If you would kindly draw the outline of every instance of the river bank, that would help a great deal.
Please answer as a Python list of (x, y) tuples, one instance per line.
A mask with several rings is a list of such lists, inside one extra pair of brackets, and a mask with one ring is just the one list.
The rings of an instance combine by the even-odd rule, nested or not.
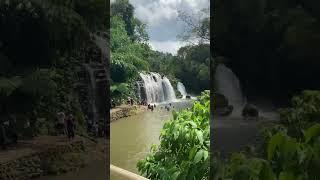
[[(25, 179), (35, 179), (39, 180), (52, 179), (66, 179), (62, 177), (67, 173), (80, 171), (81, 170), (90, 168), (96, 162), (107, 162), (108, 158), (107, 153), (106, 153), (109, 146), (107, 146), (108, 143), (106, 139), (94, 141), (78, 136), (72, 141), (68, 141), (64, 136), (40, 136), (31, 140), (19, 141), (17, 146), (8, 149), (4, 151), (0, 151), (0, 179), (5, 180), (18, 179), (16, 180)], [(101, 164), (100, 168), (105, 169), (106, 165)], [(104, 177), (100, 177), (101, 180), (106, 179), (106, 174)], [(91, 173), (92, 177), (95, 173)]]
[(121, 105), (111, 109), (110, 112), (110, 122), (116, 121), (116, 120), (127, 117), (138, 114), (142, 112), (147, 111), (147, 107), (146, 106), (134, 105), (133, 106), (129, 105)]

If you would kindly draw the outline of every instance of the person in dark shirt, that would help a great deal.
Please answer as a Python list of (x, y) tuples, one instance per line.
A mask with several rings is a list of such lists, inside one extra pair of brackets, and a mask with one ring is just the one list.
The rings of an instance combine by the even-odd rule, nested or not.
[(67, 132), (69, 140), (70, 140), (74, 139), (75, 134), (74, 132), (75, 124), (74, 126), (75, 121), (73, 116), (74, 115), (70, 114), (67, 119), (66, 123), (67, 127)]
[(6, 139), (7, 141), (6, 136), (5, 128), (3, 122), (0, 122), (0, 144), (2, 149), (6, 149), (7, 145), (6, 147), (7, 144)]

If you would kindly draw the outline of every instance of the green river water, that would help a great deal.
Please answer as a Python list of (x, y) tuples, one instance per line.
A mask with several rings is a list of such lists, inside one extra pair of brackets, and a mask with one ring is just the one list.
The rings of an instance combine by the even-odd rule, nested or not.
[[(149, 151), (152, 144), (159, 144), (159, 135), (165, 121), (170, 119), (172, 115), (171, 111), (166, 111), (163, 107), (165, 105), (158, 105), (154, 112), (148, 111), (112, 122), (110, 128), (111, 128), (110, 149), (110, 163), (116, 166), (134, 173), (139, 174), (136, 165), (139, 160), (145, 158)], [(179, 110), (184, 109), (191, 106), (192, 101), (181, 101), (179, 102), (172, 102), (172, 109)], [(120, 180), (122, 179), (111, 173), (111, 180)]]

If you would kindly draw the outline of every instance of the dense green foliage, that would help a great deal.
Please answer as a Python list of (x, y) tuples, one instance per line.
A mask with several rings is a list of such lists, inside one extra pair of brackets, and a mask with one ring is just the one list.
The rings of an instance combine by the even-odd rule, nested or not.
[[(91, 31), (100, 30), (106, 30), (107, 24), (107, 5), (105, 1), (101, 0), (84, 1), (82, 0), (49, 0), (45, 1), (39, 0), (7, 0), (5, 1), (0, 1), (0, 98), (0, 111), (1, 121), (16, 119), (19, 135), (25, 137), (32, 136), (41, 133), (50, 133), (54, 130), (55, 116), (58, 111), (72, 112), (76, 117), (79, 124), (78, 129), (85, 129), (83, 113), (80, 108), (78, 97), (72, 88), (75, 81), (75, 69), (81, 61), (78, 56), (89, 41), (89, 36)], [(28, 135), (24, 134), (25, 131)]]
[(307, 90), (302, 92), (302, 95), (293, 97), (292, 100), (292, 107), (288, 108), (281, 109), (280, 112), (280, 118), (281, 124), (282, 124), (288, 128), (288, 133), (292, 136), (298, 138), (303, 136), (303, 129), (310, 127), (310, 126), (320, 122), (319, 120), (320, 116), (320, 95), (319, 91), (309, 91)]
[(304, 91), (302, 95), (292, 98), (292, 107), (283, 109), (281, 113), (281, 124), (270, 128), (265, 135), (265, 145), (263, 151), (256, 155), (239, 153), (233, 154), (229, 161), (225, 164), (222, 163), (215, 174), (216, 178), (229, 179), (248, 179), (271, 180), (277, 180), (275, 179), (286, 180), (288, 179), (293, 180), (297, 179), (301, 180), (318, 179), (320, 176), (319, 170), (320, 166), (320, 132), (319, 115), (320, 106), (319, 91)]
[(140, 172), (146, 177), (152, 179), (161, 179), (165, 180), (172, 179), (208, 179), (209, 173), (209, 167), (210, 163), (209, 158), (210, 145), (209, 110), (209, 93), (207, 90), (199, 99), (199, 101), (194, 102), (193, 107), (189, 111), (185, 110), (178, 112), (173, 111), (173, 118), (165, 123), (161, 132), (160, 139), (160, 146), (153, 145), (150, 153), (145, 159), (140, 161), (137, 165)]
[(110, 44), (111, 52), (111, 67), (110, 72), (112, 81), (111, 86), (111, 96), (113, 101), (116, 105), (122, 103), (122, 99), (127, 99), (128, 96), (133, 97), (135, 96), (133, 89), (134, 89), (134, 82), (138, 77), (138, 72), (145, 71), (149, 71), (149, 65), (146, 59), (148, 58), (151, 51), (150, 47), (145, 42), (148, 38), (148, 37), (145, 31), (145, 25), (133, 16), (134, 7), (126, 0), (118, 0), (111, 5), (111, 36), (112, 36)]
[(214, 43), (212, 52), (215, 57), (220, 56), (225, 57), (225, 63), (237, 74), (246, 93), (250, 95), (261, 95), (273, 97), (277, 97), (276, 101), (290, 99), (291, 96), (305, 89), (319, 89), (319, 81), (314, 77), (319, 77), (320, 61), (320, 46), (317, 44), (320, 39), (320, 6), (319, 1), (315, 0), (294, 1), (284, 0), (246, 0), (242, 1), (226, 0), (214, 0), (214, 24), (212, 36)]

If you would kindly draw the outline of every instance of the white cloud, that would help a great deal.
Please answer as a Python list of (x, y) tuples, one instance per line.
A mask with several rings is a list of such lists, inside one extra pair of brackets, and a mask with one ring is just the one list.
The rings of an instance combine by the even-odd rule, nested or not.
[(164, 21), (171, 20), (177, 20), (178, 15), (178, 11), (180, 10), (188, 12), (193, 11), (197, 11), (208, 7), (209, 1), (210, 0), (147, 0), (149, 1), (143, 0), (130, 0), (130, 2), (134, 5), (135, 9), (136, 16), (141, 20), (151, 25), (156, 25)]
[(182, 33), (182, 29), (184, 28), (184, 24), (178, 20), (178, 12), (181, 11), (185, 12), (190, 13), (196, 12), (205, 8), (208, 8), (210, 4), (209, 0), (129, 0), (131, 4), (135, 7), (135, 16), (143, 22), (147, 23), (149, 36), (150, 36), (150, 43), (152, 47), (156, 50), (176, 54), (177, 50), (181, 47), (186, 44), (179, 41), (176, 38), (178, 34)]
[(160, 2), (153, 2), (153, 3), (145, 5), (140, 5), (136, 6), (136, 17), (137, 17), (141, 20), (149, 25), (149, 26), (156, 25), (160, 24), (162, 22), (167, 21), (171, 19), (176, 19), (178, 15), (178, 10), (169, 5), (158, 3)]
[(157, 50), (157, 51), (170, 53), (175, 55), (179, 49), (179, 48), (184, 46), (188, 43), (185, 43), (180, 41), (176, 41), (172, 40), (174, 41), (150, 41), (150, 44), (153, 50)]

